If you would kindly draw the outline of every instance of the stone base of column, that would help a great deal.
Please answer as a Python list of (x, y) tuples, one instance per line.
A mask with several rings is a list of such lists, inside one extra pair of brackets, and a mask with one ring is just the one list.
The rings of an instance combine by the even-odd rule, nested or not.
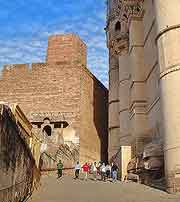
[(171, 193), (175, 193), (180, 192), (180, 170), (175, 170), (173, 171), (166, 176), (166, 184), (167, 192)]
[(120, 173), (120, 177), (123, 182), (128, 173), (127, 172), (128, 163), (131, 161), (131, 146), (121, 146), (120, 153), (120, 166), (121, 164)]

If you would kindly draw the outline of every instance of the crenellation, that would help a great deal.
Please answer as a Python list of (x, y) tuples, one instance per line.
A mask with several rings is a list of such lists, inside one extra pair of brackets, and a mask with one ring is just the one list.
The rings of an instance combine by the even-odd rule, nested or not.
[(29, 64), (12, 64), (8, 65), (5, 65), (2, 71), (2, 75), (1, 79), (13, 79), (17, 77), (20, 77), (21, 75), (25, 76), (29, 74), (30, 72), (30, 68)]

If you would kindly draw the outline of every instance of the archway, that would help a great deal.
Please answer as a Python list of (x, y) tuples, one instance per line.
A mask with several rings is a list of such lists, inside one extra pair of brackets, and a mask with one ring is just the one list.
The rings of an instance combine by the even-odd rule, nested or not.
[(53, 135), (52, 134), (52, 130), (51, 126), (47, 125), (43, 128), (43, 134), (44, 132), (49, 136)]

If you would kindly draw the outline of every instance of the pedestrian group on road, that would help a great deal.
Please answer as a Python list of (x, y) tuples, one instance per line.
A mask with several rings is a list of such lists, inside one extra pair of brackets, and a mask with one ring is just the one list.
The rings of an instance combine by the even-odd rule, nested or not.
[[(95, 181), (99, 178), (97, 177), (100, 176), (100, 180), (103, 181), (110, 180), (112, 177), (112, 181), (115, 182), (117, 181), (118, 173), (118, 166), (116, 164), (112, 163), (112, 165), (111, 165), (107, 163), (107, 164), (100, 162), (98, 164), (95, 162), (91, 164), (89, 164), (86, 162), (82, 167), (82, 171), (84, 175), (84, 180), (87, 180), (90, 173), (91, 174), (92, 174)], [(80, 165), (78, 161), (75, 166), (75, 180), (79, 178), (79, 174), (81, 170), (81, 166)], [(78, 177), (76, 174), (76, 173), (78, 173)], [(77, 170), (78, 168), (78, 172)]]
[[(77, 162), (74, 167), (75, 172), (75, 178), (73, 179), (79, 179), (81, 171), (83, 174), (83, 178), (86, 182), (88, 179), (90, 174), (93, 178), (94, 181), (99, 180), (104, 181), (104, 182), (108, 180), (109, 182), (111, 178), (113, 183), (117, 181), (118, 173), (118, 167), (116, 164), (112, 163), (111, 165), (107, 163), (108, 164), (106, 164), (102, 162), (96, 163), (98, 162), (96, 162), (89, 164), (87, 162), (81, 166), (79, 162)], [(58, 178), (62, 177), (63, 164), (62, 163), (60, 159), (58, 165), (57, 163), (58, 174)]]

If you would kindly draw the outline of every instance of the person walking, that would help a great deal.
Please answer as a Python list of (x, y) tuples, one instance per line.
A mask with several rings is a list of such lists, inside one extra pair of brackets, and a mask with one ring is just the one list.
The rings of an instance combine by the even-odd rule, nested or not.
[(92, 166), (92, 170), (94, 179), (96, 182), (97, 178), (97, 165), (95, 161)]
[(117, 165), (113, 163), (112, 166), (111, 171), (112, 169), (112, 174), (113, 182), (116, 182), (117, 180), (118, 166)]
[(90, 169), (88, 163), (86, 162), (82, 167), (84, 174), (84, 180), (86, 180), (87, 182), (89, 170)]
[(75, 179), (78, 179), (79, 177), (80, 172), (81, 168), (81, 166), (79, 162), (80, 161), (78, 161), (75, 166)]
[(60, 159), (57, 165), (58, 174), (58, 178), (61, 178), (62, 177), (62, 173), (63, 165), (61, 161)]
[(106, 181), (106, 168), (105, 163), (103, 163), (100, 169), (101, 169), (101, 180)]
[(90, 163), (89, 166), (89, 174), (93, 174), (93, 163)]
[(102, 164), (100, 160), (97, 166), (97, 175), (99, 175), (100, 177), (101, 173), (101, 168)]
[(108, 163), (106, 166), (106, 177), (109, 179), (111, 176), (111, 167)]

